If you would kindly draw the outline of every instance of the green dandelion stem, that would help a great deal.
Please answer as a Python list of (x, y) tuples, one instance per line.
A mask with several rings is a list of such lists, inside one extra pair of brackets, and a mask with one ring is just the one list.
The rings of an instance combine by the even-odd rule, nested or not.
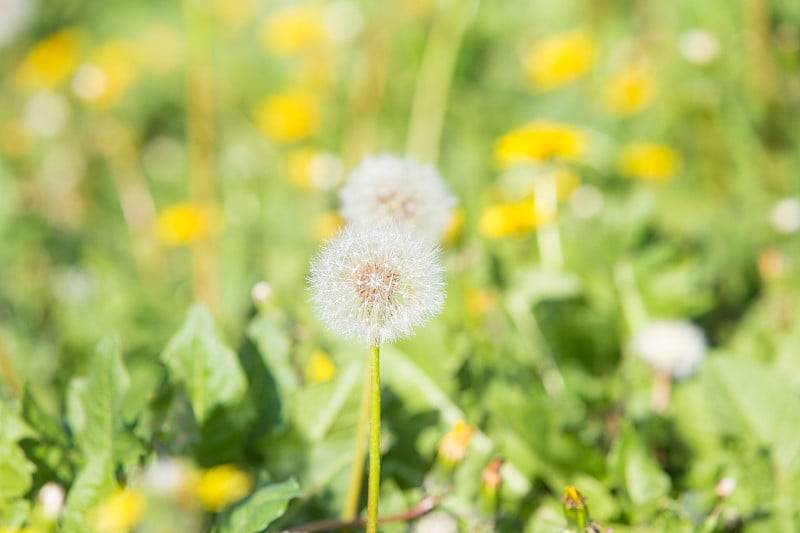
[(349, 521), (355, 518), (357, 514), (361, 491), (366, 456), (367, 432), (369, 420), (371, 391), (371, 364), (366, 364), (365, 369), (365, 374), (363, 382), (361, 403), (354, 447), (354, 457), (351, 469), (349, 484), (341, 517), (343, 521)]
[(371, 376), (370, 407), (369, 456), (368, 499), (367, 525), (366, 529), (367, 533), (377, 533), (378, 510), (380, 487), (380, 434), (381, 412), (380, 381), (380, 347), (376, 345), (371, 348), (370, 371)]
[(539, 225), (537, 229), (537, 237), (542, 265), (545, 269), (556, 271), (562, 270), (564, 262), (559, 228), (556, 219), (557, 205), (558, 199), (554, 171), (550, 166), (534, 179), (534, 212), (537, 217), (541, 216), (552, 215), (553, 220)]
[(409, 123), (407, 146), (407, 153), (423, 161), (432, 162), (437, 159), (449, 92), (458, 51), (465, 31), (471, 18), (477, 10), (477, 2), (466, 0), (460, 0), (449, 2), (437, 2), (438, 7), (432, 23), (417, 80)]

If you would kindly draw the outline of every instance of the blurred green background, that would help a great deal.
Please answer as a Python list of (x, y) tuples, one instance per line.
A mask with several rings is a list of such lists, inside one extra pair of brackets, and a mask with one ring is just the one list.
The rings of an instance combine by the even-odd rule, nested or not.
[[(130, 384), (111, 393), (115, 423), (107, 429), (136, 443), (108, 454), (104, 469), (120, 486), (155, 455), (185, 456), (202, 468), (232, 462), (259, 479), (297, 479), (304, 494), (277, 527), (337, 515), (343, 498), (365, 350), (327, 334), (308, 309), (305, 287), (309, 257), (339, 226), (337, 189), (364, 155), (391, 151), (435, 163), (460, 203), (443, 243), (449, 290), (445, 313), (415, 336), (385, 350), (387, 436), (383, 490), (386, 513), (415, 505), (434, 466), (437, 442), (457, 419), (477, 428), (470, 454), (442, 501), (464, 531), (562, 531), (557, 511), (565, 484), (585, 492), (594, 517), (616, 531), (800, 531), (800, 356), (798, 346), (800, 191), (800, 3), (792, 0), (686, 1), (581, 1), (351, 0), (303, 1), (0, 0), (0, 391), (9, 411), (33, 429), (23, 438), (5, 436), (9, 450), (0, 466), (16, 473), (0, 483), (0, 526), (30, 524), (38, 490), (49, 480), (69, 490), (91, 462), (81, 435), (79, 382), (100, 368), (94, 346), (113, 335)], [(704, 329), (711, 351), (695, 377), (674, 382), (672, 402), (663, 413), (649, 405), (653, 375), (627, 348), (630, 339), (654, 319), (690, 320)], [(507, 164), (500, 148), (505, 135), (529, 123), (559, 125), (582, 136), (580, 157), (550, 160), (558, 203), (542, 204), (526, 166)], [(477, 514), (481, 469), (497, 455), (506, 459), (505, 497), (498, 516)], [(192, 345), (215, 408), (198, 412), (187, 369), (170, 357), (182, 340)], [(72, 503), (78, 517), (110, 492), (108, 486)], [(715, 495), (714, 486), (726, 476), (738, 481), (732, 497)], [(82, 518), (62, 518), (65, 531), (83, 531)]]

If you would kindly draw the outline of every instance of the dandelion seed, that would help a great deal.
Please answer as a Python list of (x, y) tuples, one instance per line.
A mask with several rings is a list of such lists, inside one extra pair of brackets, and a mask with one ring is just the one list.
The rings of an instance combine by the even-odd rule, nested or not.
[(636, 335), (631, 344), (631, 351), (640, 357), (656, 371), (674, 378), (686, 378), (695, 372), (705, 356), (707, 349), (706, 341), (703, 331), (692, 323), (685, 321), (659, 321), (652, 324)]
[(438, 240), (450, 221), (451, 211), (456, 205), (457, 201), (449, 192), (446, 185), (433, 165), (420, 163), (412, 159), (385, 154), (366, 158), (350, 175), (340, 193), (342, 217), (349, 223), (370, 225), (392, 223), (416, 234)]
[(311, 274), (308, 281), (314, 305), (326, 325), (341, 336), (358, 340), (376, 346), (411, 334), (414, 327), (422, 324), (440, 312), (444, 302), (443, 267), (439, 264), (439, 248), (427, 239), (415, 238), (409, 233), (390, 226), (348, 226), (327, 243), (311, 264)]

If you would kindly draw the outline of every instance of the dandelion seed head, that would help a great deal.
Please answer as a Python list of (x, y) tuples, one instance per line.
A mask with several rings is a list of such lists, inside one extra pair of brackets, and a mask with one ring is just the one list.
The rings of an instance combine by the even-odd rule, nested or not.
[(375, 345), (410, 335), (414, 327), (422, 324), (440, 312), (444, 301), (443, 267), (439, 264), (439, 248), (429, 239), (412, 236), (410, 232), (389, 225), (369, 226), (348, 225), (337, 235), (327, 242), (317, 257), (313, 259), (308, 283), (314, 305), (323, 322), (333, 331), (344, 337)]
[(695, 372), (705, 356), (707, 349), (706, 339), (702, 330), (688, 321), (674, 320), (672, 321), (658, 321), (653, 323), (636, 335), (631, 344), (631, 351), (640, 357), (655, 370), (675, 378), (686, 378)]
[(364, 224), (394, 223), (416, 234), (438, 240), (450, 222), (451, 211), (457, 204), (440, 175), (433, 165), (419, 163), (413, 159), (385, 154), (366, 158), (350, 175), (340, 193), (342, 217), (349, 223)]

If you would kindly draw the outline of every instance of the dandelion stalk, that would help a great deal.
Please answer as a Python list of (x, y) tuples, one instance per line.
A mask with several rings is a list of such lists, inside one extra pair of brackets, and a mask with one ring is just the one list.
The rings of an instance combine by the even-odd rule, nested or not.
[(470, 19), (476, 9), (475, 2), (467, 0), (437, 2), (438, 8), (433, 20), (422, 60), (415, 91), (410, 118), (407, 145), (407, 153), (424, 161), (435, 161), (438, 154), (450, 86), (459, 47)]
[(342, 336), (361, 341), (370, 347), (369, 432), (369, 462), (367, 532), (377, 531), (380, 481), (380, 345), (412, 334), (414, 328), (441, 312), (444, 301), (443, 268), (439, 261), (440, 249), (428, 239), (415, 237), (393, 225), (348, 224), (340, 233), (326, 244), (318, 255), (312, 260), (308, 284), (316, 310), (328, 327)]
[(368, 363), (365, 367), (365, 373), (362, 390), (362, 395), (354, 448), (354, 458), (351, 470), (349, 484), (341, 517), (343, 521), (353, 520), (357, 515), (360, 498), (366, 454), (367, 432), (369, 420), (370, 408), (371, 379), (371, 367)]
[(557, 222), (555, 218), (557, 210), (557, 191), (554, 172), (552, 166), (548, 166), (534, 181), (534, 212), (537, 217), (543, 216), (554, 220), (537, 226), (537, 239), (543, 267), (548, 270), (558, 271), (562, 269), (564, 262), (560, 234)]
[[(215, 196), (214, 169), (214, 106), (211, 23), (212, 19), (209, 0), (184, 0), (184, 13), (188, 34), (187, 115), (190, 193), (194, 202), (208, 205), (212, 204)], [(194, 242), (192, 253), (193, 292), (196, 299), (204, 303), (212, 310), (218, 311), (217, 265), (216, 248), (212, 235)]]
[(380, 348), (377, 344), (371, 347), (370, 370), (371, 383), (370, 402), (369, 458), (368, 500), (366, 533), (377, 533), (380, 484), (380, 434), (381, 412), (380, 377)]

